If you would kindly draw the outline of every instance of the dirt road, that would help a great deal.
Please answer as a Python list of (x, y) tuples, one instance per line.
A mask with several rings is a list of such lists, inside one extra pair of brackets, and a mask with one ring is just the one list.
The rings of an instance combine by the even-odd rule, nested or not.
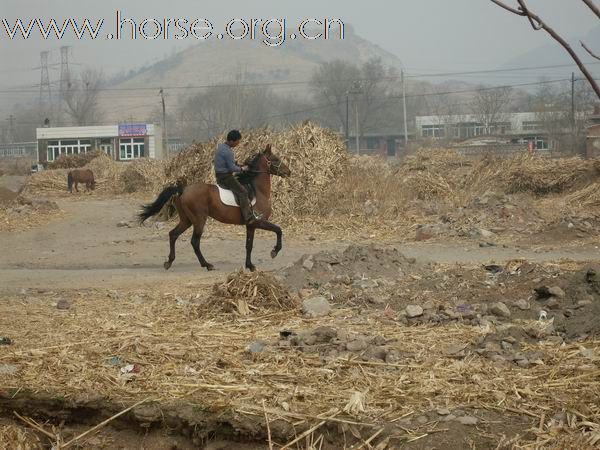
[[(206, 257), (218, 270), (210, 273), (200, 267), (191, 248), (189, 231), (180, 238), (177, 244), (177, 258), (172, 269), (166, 273), (162, 266), (168, 252), (168, 225), (160, 229), (153, 225), (138, 227), (133, 218), (139, 202), (124, 198), (108, 200), (89, 198), (58, 200), (60, 207), (67, 213), (66, 217), (31, 230), (13, 233), (6, 232), (0, 233), (0, 246), (2, 253), (0, 264), (0, 293), (10, 293), (26, 288), (48, 288), (61, 289), (99, 287), (139, 286), (164, 282), (201, 283), (211, 282), (243, 266), (245, 255), (243, 229), (209, 222), (201, 246)], [(599, 246), (565, 247), (554, 250), (509, 247), (479, 248), (477, 240), (466, 243), (399, 243), (394, 245), (406, 255), (423, 261), (471, 263), (496, 262), (517, 258), (525, 258), (532, 261), (546, 261), (564, 258), (580, 261), (600, 260)], [(271, 259), (268, 255), (275, 241), (271, 233), (259, 232), (255, 241), (254, 262), (261, 269), (274, 270), (292, 263), (305, 254), (323, 250), (343, 248), (351, 243), (333, 239), (312, 241), (305, 237), (284, 236), (284, 249), (276, 260)], [(118, 227), (119, 222), (127, 222), (132, 226)]]

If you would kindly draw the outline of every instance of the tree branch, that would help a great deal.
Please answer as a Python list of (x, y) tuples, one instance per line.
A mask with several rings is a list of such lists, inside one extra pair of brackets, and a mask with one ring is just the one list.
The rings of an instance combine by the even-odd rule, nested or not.
[(582, 0), (596, 15), (600, 20), (600, 9), (594, 4), (593, 0)]
[[(524, 0), (517, 0), (520, 6), (520, 10), (517, 10), (506, 5), (498, 0), (490, 0), (494, 3), (511, 12), (520, 16), (527, 17), (529, 21), (535, 30), (543, 29), (566, 50), (589, 82), (599, 99), (600, 99), (600, 87), (590, 72), (566, 40), (561, 37), (555, 30), (543, 22), (540, 17), (531, 11), (526, 5)], [(593, 3), (583, 0), (589, 7), (594, 7)]]
[(592, 51), (584, 42), (580, 41), (581, 46), (594, 58), (600, 60), (600, 56), (599, 56)]
[(510, 12), (517, 15), (521, 16), (525, 16), (526, 14), (522, 11), (510, 7), (502, 2), (498, 0), (491, 0), (492, 2)]

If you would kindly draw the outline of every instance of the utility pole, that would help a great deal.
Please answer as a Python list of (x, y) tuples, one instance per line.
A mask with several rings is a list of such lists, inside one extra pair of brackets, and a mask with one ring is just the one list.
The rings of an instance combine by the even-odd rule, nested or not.
[(60, 78), (59, 91), (60, 99), (63, 100), (65, 95), (67, 91), (71, 86), (70, 72), (69, 63), (69, 54), (70, 46), (62, 46), (60, 49), (61, 55)]
[(404, 72), (402, 69), (401, 74), (401, 75), (403, 102), (403, 107), (404, 129), (405, 151), (406, 152), (408, 148), (407, 121), (406, 95), (405, 82)]
[(163, 150), (163, 156), (165, 159), (168, 158), (168, 146), (167, 135), (166, 112), (166, 108), (163, 88), (161, 88), (159, 92), (161, 97), (162, 107), (162, 128)]
[(576, 134), (576, 121), (575, 98), (575, 75), (572, 71), (571, 84), (571, 117), (572, 135), (571, 140), (572, 138), (572, 147), (571, 152), (576, 152), (577, 141)]
[(357, 81), (353, 83), (352, 94), (354, 94), (355, 106), (355, 130), (356, 150), (358, 155), (360, 155), (360, 141), (359, 118), (359, 105), (358, 107), (359, 99), (359, 95), (361, 92), (361, 88), (360, 83), (361, 82)]
[(6, 119), (9, 123), (7, 135), (6, 137), (7, 143), (14, 143), (15, 141), (15, 137), (14, 126), (15, 118), (12, 114)]
[(349, 93), (347, 90), (346, 95), (346, 117), (345, 132), (345, 136), (346, 146), (348, 146), (349, 142)]
[(40, 53), (41, 62), (40, 63), (41, 76), (40, 85), (40, 96), (39, 101), (40, 111), (44, 105), (50, 106), (51, 102), (51, 92), (50, 87), (49, 68), (48, 61), (49, 51), (44, 51)]

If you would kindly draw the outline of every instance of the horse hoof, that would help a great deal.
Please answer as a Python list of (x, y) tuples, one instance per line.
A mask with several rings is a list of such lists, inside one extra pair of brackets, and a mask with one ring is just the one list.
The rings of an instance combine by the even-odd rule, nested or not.
[(172, 264), (173, 263), (171, 263), (167, 261), (167, 262), (164, 263), (164, 268), (165, 270), (169, 270)]
[(278, 251), (276, 250), (272, 250), (271, 253), (271, 258), (273, 259), (277, 257), (278, 253)]
[(245, 267), (249, 270), (249, 271), (254, 272), (257, 270), (256, 267), (257, 266), (251, 265)]
[(214, 271), (215, 269), (213, 265), (212, 264), (208, 264), (206, 267), (207, 271)]

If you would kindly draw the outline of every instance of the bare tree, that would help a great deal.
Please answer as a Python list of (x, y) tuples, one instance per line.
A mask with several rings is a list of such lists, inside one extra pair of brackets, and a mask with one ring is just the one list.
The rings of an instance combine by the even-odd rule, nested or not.
[(498, 124), (508, 121), (508, 117), (509, 107), (512, 100), (513, 92), (511, 87), (500, 87), (491, 89), (481, 86), (475, 94), (472, 103), (472, 112), (478, 122), (483, 124), (485, 134), (490, 134), (498, 130)]
[[(589, 82), (597, 97), (600, 99), (600, 87), (581, 59), (565, 39), (560, 36), (555, 30), (548, 25), (536, 14), (528, 7), (525, 0), (517, 0), (519, 6), (516, 8), (509, 6), (500, 0), (490, 0), (495, 4), (512, 13), (527, 18), (534, 30), (544, 30), (564, 48), (568, 52)], [(592, 11), (600, 19), (600, 11), (592, 0), (582, 0)], [(588, 46), (581, 42), (584, 49), (594, 58), (600, 59)]]
[(559, 148), (570, 148), (570, 153), (575, 154), (583, 152), (585, 147), (586, 125), (587, 114), (592, 110), (594, 105), (595, 95), (589, 84), (586, 80), (578, 80), (575, 86), (574, 97), (575, 110), (572, 112), (571, 83), (564, 83), (559, 86), (548, 84), (540, 85), (539, 89), (532, 95), (531, 104), (532, 110), (536, 115), (536, 119), (540, 124), (543, 130), (551, 140), (559, 144)]
[(81, 73), (79, 77), (71, 82), (64, 93), (63, 98), (66, 112), (75, 125), (81, 126), (86, 125), (96, 124), (100, 122), (102, 117), (98, 102), (99, 93), (104, 83), (104, 78), (102, 72), (90, 69), (86, 69)]
[(329, 105), (321, 114), (327, 122), (332, 115), (331, 125), (338, 129), (346, 127), (346, 106), (357, 82), (361, 77), (360, 70), (356, 65), (340, 60), (327, 62), (320, 65), (313, 74), (311, 83), (315, 101), (315, 103), (322, 105)]

